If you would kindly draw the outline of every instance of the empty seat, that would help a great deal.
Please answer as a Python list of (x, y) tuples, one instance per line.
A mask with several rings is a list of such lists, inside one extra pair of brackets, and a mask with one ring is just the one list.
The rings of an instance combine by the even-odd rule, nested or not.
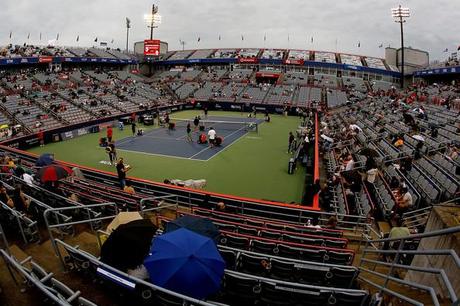
[(270, 264), (270, 269), (269, 273), (270, 277), (274, 279), (278, 279), (286, 281), (295, 281), (296, 277), (294, 272), (296, 271), (295, 264), (292, 262), (279, 260), (277, 259), (271, 259)]
[(330, 270), (330, 274), (327, 280), (328, 281), (328, 285), (335, 287), (346, 288), (350, 288), (354, 279), (355, 278), (357, 274), (357, 270), (355, 268), (349, 267), (351, 268), (339, 267), (332, 267)]
[(242, 226), (238, 227), (238, 233), (240, 234), (254, 236), (258, 236), (259, 233), (257, 229), (252, 228), (240, 227)]
[(254, 252), (266, 254), (277, 254), (278, 250), (277, 245), (274, 243), (267, 242), (255, 240), (252, 240), (251, 243), (251, 250)]
[(260, 286), (258, 281), (254, 279), (231, 275), (227, 273), (224, 278), (223, 287), (224, 285), (225, 299), (223, 299), (232, 305), (254, 305), (261, 290)]
[(244, 237), (239, 237), (228, 235), (226, 235), (220, 238), (220, 243), (229, 247), (240, 249), (247, 249), (249, 245), (249, 239)]
[(226, 268), (229, 269), (235, 269), (236, 263), (236, 259), (237, 255), (236, 252), (232, 251), (233, 250), (220, 249), (219, 251), (222, 257), (226, 263)]
[(327, 262), (330, 263), (346, 265), (351, 263), (352, 255), (352, 253), (341, 253), (333, 251), (329, 251), (327, 255), (324, 259), (326, 263)]

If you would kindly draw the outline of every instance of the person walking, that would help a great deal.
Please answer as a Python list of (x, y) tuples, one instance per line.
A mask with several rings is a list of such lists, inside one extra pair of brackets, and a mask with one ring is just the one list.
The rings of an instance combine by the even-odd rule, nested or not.
[(191, 133), (192, 131), (190, 122), (188, 122), (187, 125), (186, 129), (187, 135), (187, 141), (189, 142), (193, 142), (192, 136)]
[(288, 152), (286, 153), (290, 153), (293, 152), (295, 148), (294, 147), (294, 143), (295, 137), (292, 132), (289, 132), (289, 137), (288, 142), (289, 140), (288, 148)]
[(107, 129), (106, 136), (107, 134), (107, 140), (110, 144), (112, 142), (113, 132), (112, 126), (108, 126)]
[(133, 137), (135, 136), (136, 132), (136, 125), (135, 121), (132, 121), (131, 124), (132, 133)]
[(125, 166), (124, 164), (124, 160), (121, 156), (117, 162), (117, 166), (116, 167), (119, 181), (121, 190), (122, 189), (123, 191), (126, 185), (126, 173), (132, 168), (129, 166)]

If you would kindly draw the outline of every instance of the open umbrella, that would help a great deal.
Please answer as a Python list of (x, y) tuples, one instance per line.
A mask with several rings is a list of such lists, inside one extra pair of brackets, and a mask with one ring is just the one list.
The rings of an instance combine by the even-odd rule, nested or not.
[(115, 230), (121, 225), (128, 223), (132, 221), (139, 220), (143, 219), (139, 212), (120, 212), (112, 221), (107, 227), (106, 230), (108, 233), (112, 233)]
[(417, 134), (418, 135), (413, 135), (412, 138), (416, 139), (416, 140), (424, 142), (425, 140), (426, 139), (422, 136)]
[(208, 237), (216, 241), (220, 234), (218, 229), (210, 219), (193, 216), (186, 215), (182, 217), (167, 223), (165, 230), (165, 232), (171, 232), (180, 228), (185, 228), (190, 230), (201, 235)]
[(54, 160), (54, 155), (49, 153), (44, 153), (46, 154), (42, 154), (37, 160), (35, 164), (36, 166), (40, 167), (47, 166), (52, 164)]
[(50, 165), (41, 168), (38, 173), (38, 176), (43, 183), (48, 182), (54, 182), (59, 180), (65, 178), (71, 174), (72, 174), (72, 170), (69, 168), (64, 166), (58, 165)]
[(372, 157), (376, 158), (379, 157), (379, 153), (375, 150), (370, 148), (363, 148), (357, 152), (357, 154), (362, 155), (368, 157)]
[(4, 124), (0, 126), (0, 129), (5, 129), (9, 127), (7, 124)]
[(154, 239), (151, 251), (151, 255), (145, 259), (144, 265), (149, 272), (151, 282), (156, 285), (198, 299), (203, 299), (216, 292), (220, 289), (222, 277), (224, 273), (225, 263), (218, 251), (214, 241), (207, 237), (203, 236), (184, 228), (182, 228), (162, 235)]
[(129, 269), (134, 269), (143, 263), (144, 259), (149, 253), (152, 239), (157, 229), (151, 222), (150, 220), (144, 219), (139, 220), (135, 220), (117, 227), (110, 235), (101, 247), (101, 261), (113, 267), (125, 272)]

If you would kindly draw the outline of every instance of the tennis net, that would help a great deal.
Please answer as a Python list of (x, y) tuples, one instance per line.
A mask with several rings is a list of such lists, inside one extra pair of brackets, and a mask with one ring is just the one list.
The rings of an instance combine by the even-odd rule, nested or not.
[[(237, 130), (245, 131), (254, 132), (258, 133), (258, 127), (259, 123), (256, 121), (245, 122), (231, 121), (224, 121), (204, 120), (200, 120), (199, 125), (200, 129), (209, 130), (211, 127), (218, 131), (220, 130), (229, 131), (239, 131)], [(170, 123), (175, 123), (176, 127), (177, 128), (181, 129), (182, 127), (184, 130), (189, 122), (193, 131), (194, 127), (195, 129), (193, 119), (187, 120), (188, 119), (170, 118)]]

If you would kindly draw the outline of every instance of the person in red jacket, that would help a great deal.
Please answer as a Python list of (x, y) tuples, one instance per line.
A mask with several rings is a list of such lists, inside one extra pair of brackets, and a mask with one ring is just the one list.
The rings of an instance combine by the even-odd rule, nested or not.
[(110, 144), (112, 141), (113, 133), (112, 126), (108, 126), (107, 129), (107, 140)]
[(37, 133), (37, 137), (39, 141), (41, 147), (45, 146), (44, 145), (44, 134), (42, 129)]

